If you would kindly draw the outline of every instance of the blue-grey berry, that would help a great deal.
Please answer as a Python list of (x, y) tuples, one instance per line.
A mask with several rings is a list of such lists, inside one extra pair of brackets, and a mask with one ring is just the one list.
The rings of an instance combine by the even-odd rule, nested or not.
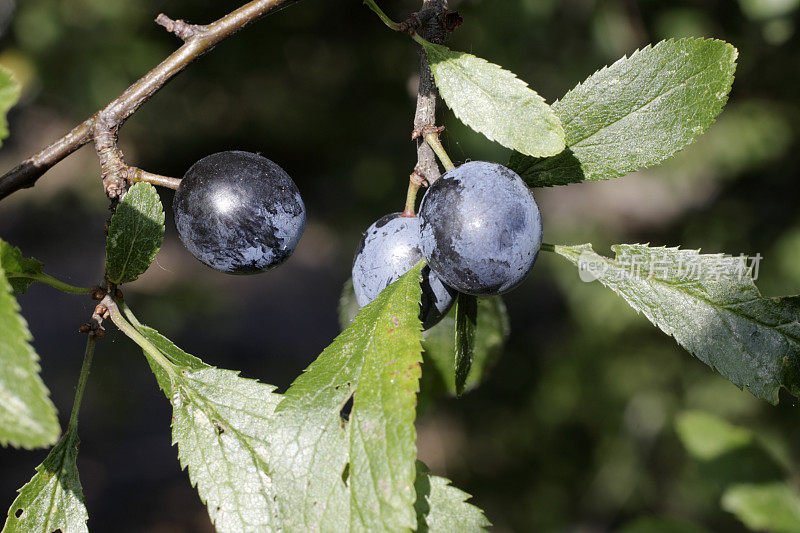
[[(363, 235), (357, 250), (352, 271), (353, 286), (359, 306), (363, 307), (375, 299), (380, 292), (423, 259), (419, 244), (419, 219), (415, 217), (405, 217), (396, 212), (383, 217), (370, 226)], [(440, 321), (453, 304), (455, 291), (443, 284), (435, 273), (426, 266), (423, 270), (422, 294), (420, 316), (424, 328), (428, 329)]]
[(174, 218), (179, 235), (186, 248), (205, 265), (220, 271), (233, 274), (248, 274), (262, 272), (278, 266), (292, 254), (304, 231), (306, 219), (305, 207), (297, 187), (285, 171), (272, 161), (257, 154), (239, 151), (228, 151), (210, 155), (196, 162), (186, 173), (181, 181), (174, 198)]
[(461, 292), (478, 296), (502, 294), (514, 288), (524, 280), (534, 265), (542, 240), (542, 227), (540, 213), (531, 191), (517, 174), (505, 167), (496, 163), (475, 161), (464, 164), (448, 172), (430, 186), (424, 197), (419, 210), (421, 246), (423, 255), (431, 268), (445, 283)]

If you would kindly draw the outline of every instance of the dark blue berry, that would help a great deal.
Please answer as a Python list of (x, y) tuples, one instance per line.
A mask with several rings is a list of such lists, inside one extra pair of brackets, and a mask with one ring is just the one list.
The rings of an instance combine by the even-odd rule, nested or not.
[(294, 250), (304, 231), (306, 218), (305, 207), (296, 185), (284, 170), (271, 161), (257, 154), (238, 151), (228, 151), (210, 155), (196, 162), (187, 172), (181, 181), (174, 199), (174, 218), (179, 235), (185, 246), (196, 258), (209, 267), (231, 274), (248, 274), (266, 271), (284, 262)]
[(487, 162), (469, 162), (446, 173), (429, 188), (424, 197), (419, 210), (421, 249), (431, 269), (448, 285), (461, 292), (478, 296), (503, 294), (522, 282), (532, 269), (541, 245), (542, 229), (540, 213), (530, 190), (516, 173), (499, 164)]
[[(363, 307), (376, 298), (380, 292), (423, 259), (419, 244), (419, 219), (415, 217), (404, 217), (397, 213), (384, 216), (369, 227), (362, 237), (354, 261), (352, 272), (353, 285), (358, 304)], [(455, 291), (443, 284), (436, 275), (426, 265), (423, 269), (422, 295), (420, 313), (420, 319), (423, 323), (423, 328), (427, 329), (439, 322), (453, 304)]]

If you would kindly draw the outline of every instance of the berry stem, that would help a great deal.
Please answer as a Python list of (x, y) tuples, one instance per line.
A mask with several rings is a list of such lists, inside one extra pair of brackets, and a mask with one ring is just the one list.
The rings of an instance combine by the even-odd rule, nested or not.
[(180, 184), (181, 180), (182, 179), (169, 177), (148, 172), (138, 168), (131, 167), (129, 172), (132, 176), (132, 180), (134, 183), (142, 181), (152, 184), (152, 185), (164, 187), (176, 190)]
[(446, 152), (440, 140), (438, 132), (429, 132), (424, 134), (424, 139), (431, 147), (438, 157), (440, 161), (446, 170), (447, 171), (453, 170), (455, 166)]
[(409, 183), (404, 211), (401, 214), (401, 216), (406, 217), (415, 217), (415, 205), (417, 193), (419, 189), (419, 185), (415, 184), (413, 180), (410, 180)]
[(71, 433), (75, 431), (77, 427), (78, 417), (79, 412), (88, 379), (89, 373), (93, 358), (96, 341), (95, 335), (89, 333), (87, 340), (85, 352), (75, 396), (71, 413), (68, 425), (67, 432)]
[(555, 246), (552, 244), (542, 242), (540, 249), (543, 251), (550, 252), (555, 252)]

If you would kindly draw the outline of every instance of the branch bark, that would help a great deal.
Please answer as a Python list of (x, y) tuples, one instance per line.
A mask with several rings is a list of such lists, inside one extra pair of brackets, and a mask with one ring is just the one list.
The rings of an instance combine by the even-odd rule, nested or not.
[[(417, 145), (417, 163), (415, 167), (415, 173), (422, 176), (430, 185), (440, 177), (440, 172), (436, 159), (435, 153), (424, 139), (425, 132), (436, 128), (436, 107), (438, 92), (423, 48), (419, 45), (420, 61), (419, 70), (420, 74), (416, 110), (414, 118), (414, 135)], [(418, 14), (420, 25), (418, 32), (425, 39), (436, 44), (443, 44), (447, 33), (444, 22), (445, 15), (449, 10), (447, 0), (423, 0), (422, 7)]]
[(20, 189), (32, 187), (38, 179), (56, 164), (89, 142), (95, 140), (100, 158), (106, 190), (111, 195), (116, 194), (126, 186), (118, 180), (125, 178), (122, 160), (116, 142), (118, 128), (140, 107), (173, 77), (220, 42), (275, 9), (292, 4), (299, 0), (253, 0), (209, 25), (190, 25), (180, 21), (173, 21), (164, 15), (159, 15), (157, 21), (169, 31), (184, 39), (184, 44), (105, 107), (49, 146), (21, 163), (0, 178), (0, 200)]

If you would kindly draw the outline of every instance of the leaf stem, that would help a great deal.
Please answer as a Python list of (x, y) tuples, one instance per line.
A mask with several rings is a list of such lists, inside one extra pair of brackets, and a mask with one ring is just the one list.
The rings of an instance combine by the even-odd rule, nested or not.
[(553, 244), (545, 243), (543, 242), (540, 247), (541, 251), (551, 252), (555, 252), (555, 247)]
[(415, 32), (411, 34), (410, 33), (411, 38), (416, 42), (422, 46), (423, 46), (423, 49), (426, 45), (430, 45), (431, 43), (417, 33)]
[(121, 299), (116, 302), (119, 308), (125, 316), (125, 317), (134, 327), (138, 328), (142, 326), (142, 324), (134, 314), (127, 304), (124, 300)]
[(72, 433), (77, 430), (78, 415), (88, 380), (89, 373), (93, 358), (96, 342), (96, 336), (90, 333), (87, 337), (87, 342), (79, 379), (72, 409), (68, 425), (67, 432)]
[(111, 321), (127, 336), (137, 344), (160, 365), (173, 381), (179, 377), (174, 364), (169, 361), (158, 348), (154, 345), (137, 330), (126, 318), (115, 301), (107, 295), (101, 302), (108, 310)]
[(57, 279), (45, 273), (40, 272), (35, 274), (13, 273), (7, 276), (9, 279), (16, 278), (23, 278), (44, 283), (63, 292), (71, 294), (92, 294), (96, 289), (96, 287), (79, 287), (68, 284)]
[(429, 132), (424, 134), (424, 139), (431, 147), (438, 157), (440, 161), (446, 170), (447, 171), (453, 170), (455, 166), (446, 152), (439, 138), (439, 132)]
[(400, 31), (400, 24), (393, 21), (385, 14), (373, 0), (364, 0), (364, 4), (376, 14), (386, 26), (395, 31)]

